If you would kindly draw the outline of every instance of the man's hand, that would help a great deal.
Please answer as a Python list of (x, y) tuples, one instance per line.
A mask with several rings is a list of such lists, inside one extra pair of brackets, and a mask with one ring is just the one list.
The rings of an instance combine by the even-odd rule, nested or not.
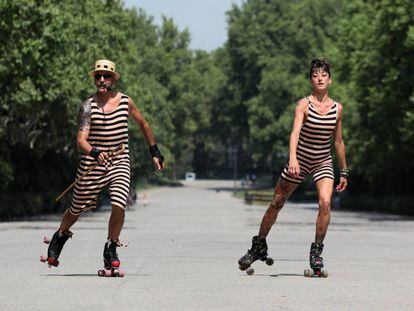
[(108, 153), (104, 152), (101, 151), (96, 148), (92, 148), (90, 155), (97, 160), (99, 164), (105, 164), (109, 157)]
[(164, 170), (165, 166), (164, 162), (164, 158), (161, 153), (156, 144), (149, 146), (150, 155), (151, 154), (154, 165), (158, 171), (160, 171)]
[(108, 153), (104, 152), (101, 152), (98, 157), (97, 160), (100, 164), (105, 164), (106, 162), (109, 158), (109, 157)]
[(157, 157), (153, 157), (152, 160), (154, 165), (158, 172), (159, 170), (160, 172), (164, 170), (165, 168), (165, 163), (158, 158)]

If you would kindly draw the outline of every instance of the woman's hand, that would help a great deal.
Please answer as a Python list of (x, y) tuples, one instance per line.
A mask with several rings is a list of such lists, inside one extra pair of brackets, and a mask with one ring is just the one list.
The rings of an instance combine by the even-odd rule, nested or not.
[(300, 172), (300, 166), (298, 161), (296, 160), (298, 159), (290, 159), (289, 162), (288, 173), (289, 171), (290, 175), (296, 178), (299, 178)]

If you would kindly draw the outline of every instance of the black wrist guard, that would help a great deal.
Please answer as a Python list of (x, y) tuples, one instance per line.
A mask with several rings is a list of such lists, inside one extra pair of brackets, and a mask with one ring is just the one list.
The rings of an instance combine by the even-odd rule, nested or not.
[(93, 147), (90, 153), (90, 154), (93, 158), (98, 159), (99, 155), (101, 152), (101, 151), (94, 147)]
[(341, 168), (343, 169), (340, 169), (340, 176), (345, 178), (349, 178), (349, 169), (345, 168)]
[(149, 146), (149, 152), (150, 150), (151, 157), (155, 157), (158, 158), (160, 163), (162, 164), (164, 162), (164, 158), (158, 148), (156, 144)]

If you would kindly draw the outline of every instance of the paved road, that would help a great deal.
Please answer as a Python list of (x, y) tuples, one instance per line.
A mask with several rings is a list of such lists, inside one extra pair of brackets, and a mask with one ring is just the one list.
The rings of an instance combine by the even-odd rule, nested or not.
[(130, 242), (129, 246), (119, 250), (122, 265), (128, 275), (123, 278), (100, 278), (95, 274), (101, 266), (103, 245), (105, 240), (108, 212), (91, 213), (84, 216), (73, 228), (74, 236), (63, 250), (60, 267), (50, 269), (39, 261), (40, 254), (45, 253), (47, 246), (41, 242), (44, 235), (51, 235), (58, 224), (58, 218), (41, 221), (0, 223), (0, 254), (3, 272), (0, 288), (0, 310), (260, 310), (414, 310), (414, 220), (399, 217), (339, 211), (333, 211), (331, 226), (325, 244), (324, 256), (329, 274), (328, 279), (311, 279), (301, 276), (307, 265), (309, 246), (313, 238), (317, 205), (288, 203), (268, 238), (270, 254), (276, 257), (276, 264), (270, 268), (261, 262), (255, 265), (256, 275), (248, 276), (237, 268), (237, 260), (250, 246), (250, 239), (257, 231), (265, 206), (245, 206), (242, 201), (232, 197), (229, 191), (216, 192), (216, 188), (232, 188), (232, 182), (198, 181), (181, 188), (160, 188), (147, 191), (147, 205), (140, 203), (129, 210), (121, 240)]

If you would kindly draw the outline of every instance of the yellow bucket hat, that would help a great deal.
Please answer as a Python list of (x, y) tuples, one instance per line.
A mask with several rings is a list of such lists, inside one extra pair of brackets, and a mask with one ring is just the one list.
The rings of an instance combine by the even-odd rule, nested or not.
[(101, 60), (97, 60), (95, 61), (94, 70), (90, 72), (89, 73), (90, 76), (94, 76), (96, 72), (103, 72), (101, 71), (112, 73), (117, 81), (120, 77), (120, 74), (116, 72), (115, 67), (115, 63), (109, 60), (105, 60), (103, 59)]

